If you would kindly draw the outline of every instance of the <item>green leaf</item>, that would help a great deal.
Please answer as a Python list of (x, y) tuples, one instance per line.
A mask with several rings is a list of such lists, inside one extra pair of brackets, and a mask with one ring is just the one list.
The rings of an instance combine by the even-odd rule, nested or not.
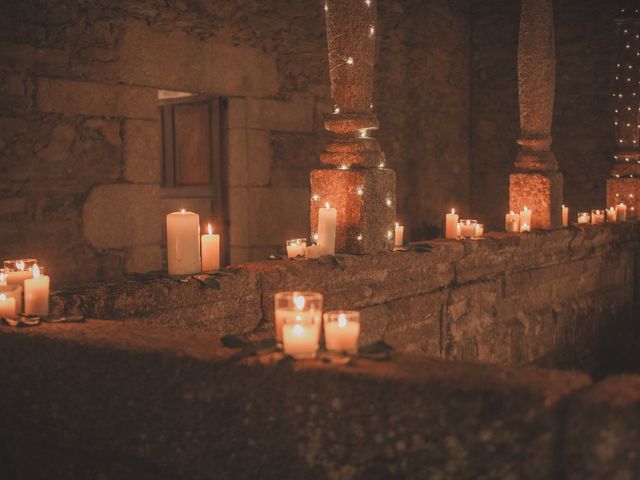
[(432, 252), (433, 251), (433, 247), (429, 244), (421, 244), (417, 245), (410, 245), (409, 250), (417, 252), (428, 253)]

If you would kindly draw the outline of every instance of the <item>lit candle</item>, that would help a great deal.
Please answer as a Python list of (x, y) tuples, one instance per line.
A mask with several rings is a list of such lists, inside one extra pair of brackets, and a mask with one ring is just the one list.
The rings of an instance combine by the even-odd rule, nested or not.
[(342, 351), (352, 353), (356, 353), (360, 328), (360, 313), (356, 311), (333, 311), (324, 313), (324, 329), (326, 348), (331, 351)]
[(32, 270), (33, 274), (33, 278), (25, 280), (24, 284), (25, 304), (25, 313), (31, 315), (47, 315), (49, 312), (49, 296), (50, 278), (46, 275), (40, 275), (40, 268), (35, 264)]
[(7, 286), (6, 275), (4, 271), (5, 270), (0, 270), (0, 286)]
[(520, 216), (512, 211), (507, 213), (505, 217), (505, 230), (508, 232), (520, 232)]
[(211, 224), (208, 224), (208, 234), (202, 235), (201, 238), (201, 249), (202, 257), (201, 270), (204, 272), (219, 270), (220, 268), (220, 236), (213, 233)]
[(0, 294), (0, 317), (8, 317), (10, 318), (16, 316), (16, 303), (14, 298), (8, 297), (4, 294)]
[(285, 354), (289, 355), (295, 358), (315, 358), (319, 345), (319, 329), (311, 322), (286, 319), (283, 326), (283, 345)]
[(322, 294), (315, 292), (280, 292), (275, 295), (275, 335), (277, 344), (282, 346), (283, 338), (283, 325), (287, 319), (305, 322), (311, 322), (316, 324), (319, 332), (321, 322), (323, 298)]
[(460, 238), (461, 234), (461, 225), (459, 221), (456, 225), (456, 238)]
[(456, 214), (454, 208), (452, 208), (451, 213), (446, 214), (445, 233), (445, 239), (454, 239), (458, 238), (459, 234), (457, 230), (459, 219), (459, 215)]
[(617, 221), (620, 222), (626, 221), (627, 213), (627, 208), (625, 204), (621, 203), (617, 205), (616, 206)]
[(23, 287), (19, 285), (7, 285), (5, 286), (0, 286), (0, 293), (5, 295), (8, 298), (13, 298), (15, 302), (15, 310), (17, 313), (22, 312), (22, 297)]
[(6, 273), (6, 281), (7, 285), (19, 285), (23, 286), (26, 279), (33, 278), (32, 269), (36, 262), (33, 258), (26, 260), (21, 260), (5, 261), (5, 270), (10, 269)]
[(592, 210), (591, 217), (591, 223), (593, 224), (597, 224), (604, 223), (605, 217), (605, 215), (603, 211), (599, 210)]
[(476, 231), (477, 221), (468, 219), (460, 221), (461, 229), (461, 236), (465, 238), (474, 238)]
[(564, 205), (562, 205), (562, 219), (563, 227), (568, 227), (569, 219), (569, 208)]
[(296, 239), (287, 240), (286, 245), (288, 258), (292, 259), (298, 257), (304, 257), (307, 249), (306, 242), (306, 238), (300, 238)]
[(590, 223), (590, 213), (588, 212), (581, 212), (578, 214), (577, 221), (578, 219), (578, 224), (586, 224)]
[(337, 212), (336, 208), (331, 208), (327, 201), (324, 208), (319, 208), (318, 227), (318, 239), (317, 243), (320, 248), (322, 255), (335, 255), (335, 240), (336, 234)]
[(616, 207), (609, 207), (606, 212), (607, 218), (607, 222), (614, 223), (616, 223), (617, 219)]
[(192, 212), (186, 212), (184, 209), (179, 212), (169, 213), (166, 218), (167, 222), (167, 245), (168, 271), (170, 275), (185, 275), (199, 272), (201, 267), (199, 239), (200, 241), (200, 227), (199, 216)]
[(477, 224), (476, 229), (475, 237), (478, 238), (482, 238), (484, 233), (484, 224)]
[(316, 259), (320, 257), (322, 252), (321, 251), (320, 247), (317, 245), (311, 245), (307, 247), (306, 248), (305, 254), (307, 259)]
[[(532, 211), (530, 210), (525, 206), (523, 210), (520, 212), (520, 216), (519, 220), (521, 225), (520, 230), (521, 232), (530, 231), (531, 221), (532, 215)], [(522, 227), (527, 226), (526, 230)]]
[(397, 247), (402, 247), (403, 243), (403, 240), (404, 226), (400, 225), (396, 221), (395, 226), (395, 239), (394, 246)]

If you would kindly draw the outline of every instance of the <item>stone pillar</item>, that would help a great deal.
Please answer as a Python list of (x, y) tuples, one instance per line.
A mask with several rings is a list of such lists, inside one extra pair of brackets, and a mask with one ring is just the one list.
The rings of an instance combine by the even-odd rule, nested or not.
[(376, 0), (327, 0), (325, 6), (331, 87), (334, 111), (325, 117), (325, 127), (330, 135), (325, 151), (320, 158), (324, 168), (311, 171), (311, 196), (310, 213), (312, 236), (317, 232), (318, 209), (328, 203), (338, 211), (336, 242), (336, 251), (348, 253), (369, 253), (391, 248), (393, 244), (393, 234), (395, 218), (395, 174), (391, 169), (386, 169), (384, 155), (377, 140), (371, 136), (371, 131), (377, 129), (379, 125), (372, 103), (376, 26)]
[(614, 125), (616, 149), (613, 155), (614, 165), (610, 177), (607, 181), (607, 206), (612, 206), (621, 202), (626, 204), (628, 216), (633, 218), (640, 209), (640, 93), (640, 16), (637, 9), (622, 9), (617, 20), (618, 36), (618, 54), (614, 96)]
[(526, 206), (532, 210), (532, 228), (550, 229), (562, 227), (561, 210), (563, 194), (563, 176), (558, 171), (558, 165), (550, 146), (552, 142), (551, 133), (555, 88), (555, 50), (552, 0), (522, 0), (518, 52), (518, 75), (520, 122), (521, 133), (518, 142), (521, 148), (515, 164), (516, 172), (510, 175), (509, 204), (511, 210), (518, 212)]

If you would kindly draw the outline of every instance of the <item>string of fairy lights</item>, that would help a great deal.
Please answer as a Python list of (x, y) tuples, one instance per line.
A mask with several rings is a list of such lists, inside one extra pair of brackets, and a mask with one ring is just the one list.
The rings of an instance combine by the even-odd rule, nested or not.
[[(350, 67), (354, 65), (356, 60), (353, 55), (343, 56), (343, 61), (330, 67), (332, 71), (337, 68), (341, 68), (345, 66)], [(373, 42), (375, 41), (376, 26), (373, 23), (367, 26), (366, 36)], [(387, 208), (393, 207), (393, 196), (391, 192), (387, 192), (384, 202)], [(355, 197), (364, 197), (365, 191), (364, 186), (360, 185), (354, 188)], [(369, 129), (365, 128), (358, 131), (358, 137), (364, 139), (369, 138)], [(393, 225), (391, 225), (386, 233), (386, 240), (391, 241), (394, 237)], [(314, 204), (322, 201), (321, 196), (317, 193), (312, 193), (311, 200)], [(350, 169), (349, 164), (341, 164), (336, 169), (345, 171)], [(342, 112), (339, 105), (334, 105), (333, 114), (338, 115)], [(372, 4), (372, 0), (363, 0), (364, 8), (371, 8)], [(386, 165), (383, 158), (378, 165), (378, 169), (384, 169)], [(363, 233), (358, 233), (355, 238), (360, 243), (363, 239)], [(325, 15), (329, 14), (329, 4), (325, 2), (324, 7)], [(318, 240), (318, 232), (313, 232), (312, 237), (314, 240)], [(373, 112), (374, 104), (370, 103), (370, 110)]]

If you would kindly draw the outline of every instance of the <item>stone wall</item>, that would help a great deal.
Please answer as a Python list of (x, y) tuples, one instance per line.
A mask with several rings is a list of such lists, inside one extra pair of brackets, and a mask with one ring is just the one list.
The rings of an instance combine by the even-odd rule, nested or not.
[(416, 356), (393, 354), (390, 361), (354, 360), (347, 366), (318, 361), (287, 362), (274, 354), (239, 360), (210, 335), (96, 320), (83, 325), (47, 325), (33, 329), (11, 330), (0, 326), (0, 364), (6, 367), (0, 377), (0, 477), (15, 479), (206, 479), (252, 478), (313, 479), (464, 478), (575, 479), (639, 478), (640, 466), (637, 450), (640, 439), (640, 376), (618, 375), (594, 384), (585, 374), (528, 367), (511, 368), (424, 359)]
[[(321, 116), (331, 110), (322, 3), (313, 1), (124, 1), (31, 0), (23, 2), (2, 2), (0, 16), (0, 258), (38, 257), (57, 285), (121, 278), (124, 272), (142, 272), (163, 268), (163, 215), (182, 206), (199, 212), (204, 223), (211, 213), (210, 191), (161, 189), (158, 90), (167, 90), (229, 97), (228, 160), (231, 259), (234, 263), (266, 258), (288, 238), (308, 235), (308, 171), (317, 164), (324, 140)], [(466, 135), (469, 119), (469, 21), (467, 0), (403, 0), (381, 3), (375, 101), (382, 124), (380, 136), (390, 167), (398, 170), (399, 216), (417, 239), (429, 224), (440, 223), (440, 213), (452, 202), (468, 205), (469, 142)]]
[[(614, 88), (616, 54), (615, 49), (615, 17), (625, 0), (554, 0), (556, 45), (556, 88), (552, 147), (564, 176), (564, 201), (573, 212), (605, 208), (605, 181), (611, 169), (614, 144), (612, 92)], [(520, 3), (512, 0), (472, 0), (473, 36), (471, 81), (473, 94), (472, 109), (473, 203), (474, 215), (496, 228), (503, 227), (503, 215), (508, 209), (508, 175), (512, 172), (518, 149), (516, 142), (519, 134), (517, 79), (517, 46)]]
[(484, 241), (430, 241), (433, 252), (405, 251), (363, 256), (340, 256), (343, 264), (330, 257), (307, 261), (279, 260), (236, 266), (217, 274), (218, 288), (210, 288), (195, 281), (184, 282), (159, 278), (90, 286), (58, 292), (53, 298), (54, 311), (81, 313), (92, 318), (125, 320), (150, 325), (165, 325), (221, 335), (228, 334), (273, 335), (273, 297), (277, 291), (312, 290), (324, 293), (326, 309), (359, 309), (362, 314), (362, 344), (382, 339), (399, 350), (441, 358), (517, 365), (534, 362), (544, 365), (578, 368), (598, 373), (638, 364), (632, 355), (638, 331), (636, 263), (640, 234), (637, 224), (628, 223), (524, 234), (491, 233)]

